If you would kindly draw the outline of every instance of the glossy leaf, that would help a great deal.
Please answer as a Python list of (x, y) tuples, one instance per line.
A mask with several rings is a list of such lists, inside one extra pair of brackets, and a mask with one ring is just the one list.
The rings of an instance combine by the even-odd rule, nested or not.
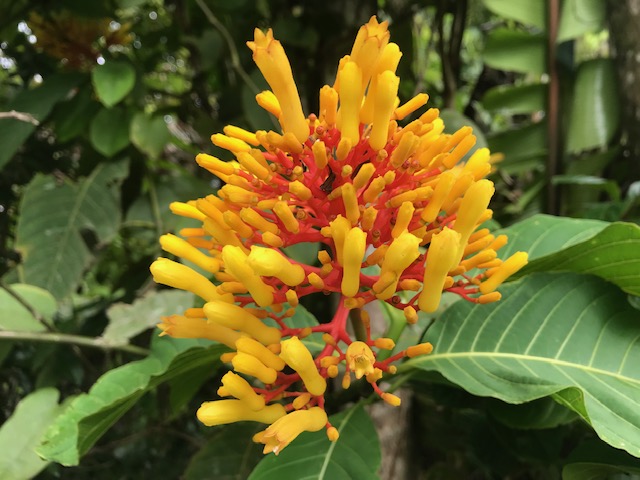
[[(55, 105), (66, 97), (71, 89), (80, 83), (82, 77), (75, 74), (57, 74), (50, 77), (39, 87), (32, 89), (26, 89), (19, 94), (10, 102), (2, 107), (2, 111), (9, 111), (13, 110), (32, 115), (36, 120), (41, 122), (45, 120)], [(35, 124), (11, 118), (2, 118), (0, 122), (0, 163), (0, 169), (9, 161), (20, 147), (36, 128)]]
[(126, 110), (119, 108), (113, 108), (111, 109), (102, 109), (93, 119), (90, 126), (90, 138), (92, 146), (100, 153), (108, 157), (111, 157), (126, 147), (129, 143), (129, 130), (130, 116)]
[(59, 392), (53, 388), (44, 388), (35, 391), (22, 399), (13, 413), (0, 428), (0, 476), (4, 480), (22, 480), (35, 477), (39, 472), (45, 468), (48, 462), (42, 459), (34, 451), (48, 426), (59, 413), (61, 408), (58, 404)]
[(496, 133), (488, 137), (487, 140), (492, 153), (500, 153), (504, 155), (504, 159), (500, 164), (500, 169), (511, 174), (515, 174), (530, 170), (543, 168), (547, 150), (546, 141), (546, 122), (540, 122)]
[(515, 20), (526, 25), (533, 26), (544, 30), (546, 22), (546, 2), (543, 0), (529, 0), (525, 2), (516, 2), (508, 0), (482, 0), (486, 8), (498, 15), (506, 18)]
[(184, 480), (245, 480), (262, 457), (262, 445), (252, 442), (252, 436), (265, 426), (254, 422), (244, 422), (218, 427), (210, 440), (192, 457), (184, 474)]
[(138, 113), (132, 118), (130, 129), (130, 135), (132, 143), (139, 149), (153, 158), (157, 157), (161, 154), (167, 143), (169, 143), (171, 137), (166, 124), (162, 116), (150, 116), (144, 113)]
[(525, 32), (506, 29), (495, 29), (490, 32), (486, 41), (484, 56), (485, 63), (491, 67), (502, 70), (540, 75), (546, 71), (545, 57), (546, 39), (540, 35), (536, 35)]
[(270, 480), (274, 478), (281, 480), (325, 480), (334, 479), (349, 480), (374, 479), (380, 463), (380, 450), (378, 438), (372, 421), (360, 404), (330, 418), (330, 422), (338, 429), (340, 436), (334, 444), (328, 440), (324, 429), (318, 432), (304, 432), (277, 456), (270, 454), (261, 461), (249, 477), (249, 480)]
[(178, 313), (193, 306), (194, 296), (189, 292), (178, 290), (155, 290), (138, 299), (132, 304), (116, 303), (110, 306), (106, 312), (109, 322), (102, 336), (106, 344), (119, 345), (127, 344), (129, 339), (154, 326), (160, 322), (161, 317)]
[(127, 173), (128, 167), (125, 162), (113, 163), (103, 163), (96, 167), (89, 177), (76, 184), (69, 182), (59, 184), (53, 176), (37, 175), (26, 188), (20, 206), (16, 237), (16, 248), (22, 255), (22, 263), (19, 268), (20, 281), (47, 289), (57, 299), (62, 299), (75, 290), (92, 255), (82, 236), (82, 231), (92, 231), (99, 242), (106, 242), (116, 234), (120, 224), (119, 183)]
[(611, 447), (595, 440), (587, 440), (578, 446), (570, 455), (562, 471), (562, 480), (601, 480), (605, 479), (634, 480), (640, 477), (640, 459), (632, 457), (625, 452)]
[(134, 67), (127, 62), (110, 60), (105, 63), (96, 67), (92, 71), (92, 81), (97, 95), (101, 102), (107, 107), (112, 107), (121, 101), (133, 88), (135, 84), (136, 74)]
[[(8, 291), (4, 288), (0, 288), (0, 330), (27, 331), (35, 332), (46, 330), (45, 326), (17, 299)], [(8, 288), (22, 299), (46, 320), (50, 320), (53, 316), (57, 309), (57, 303), (55, 299), (48, 291), (33, 285), (21, 284), (13, 284)]]
[(487, 410), (492, 416), (503, 424), (516, 429), (550, 429), (573, 421), (577, 419), (576, 413), (549, 397), (545, 397), (527, 403), (516, 405), (505, 403), (498, 400), (493, 400), (487, 403)]
[(640, 374), (636, 366), (640, 360), (640, 339), (637, 312), (626, 302), (626, 296), (616, 287), (595, 277), (572, 274), (537, 274), (502, 287), (503, 299), (495, 304), (475, 305), (460, 301), (449, 308), (424, 338), (435, 345), (432, 355), (411, 360), (403, 367), (437, 371), (472, 394), (495, 397), (509, 403), (521, 403), (551, 395), (558, 401), (583, 417), (603, 440), (634, 455), (640, 455)]
[(86, 131), (94, 115), (100, 110), (101, 106), (93, 97), (92, 91), (88, 88), (84, 88), (79, 90), (77, 94), (67, 102), (63, 103), (56, 111), (53, 120), (55, 123), (55, 130), (58, 141), (63, 143), (71, 140)]
[(531, 262), (517, 274), (522, 275), (533, 272), (566, 271), (597, 275), (617, 285), (625, 291), (635, 295), (640, 294), (640, 227), (634, 224), (621, 222), (609, 223), (596, 220), (573, 219), (543, 215), (537, 215), (502, 231), (508, 235), (509, 239), (507, 246), (500, 250), (500, 256), (505, 257), (518, 250), (528, 251)]
[(545, 110), (546, 104), (547, 86), (542, 84), (527, 84), (515, 86), (500, 86), (490, 89), (484, 96), (482, 100), (482, 105), (489, 110), (511, 115), (518, 114), (525, 114)]
[(576, 153), (586, 150), (605, 147), (612, 139), (618, 128), (620, 120), (620, 109), (617, 90), (618, 86), (613, 63), (611, 59), (597, 59), (583, 62), (578, 69), (576, 76), (569, 128), (567, 136), (567, 152)]
[(562, 4), (558, 34), (557, 39), (558, 43), (577, 38), (588, 32), (595, 32), (603, 28), (606, 18), (606, 2), (599, 0), (565, 0)]
[(154, 337), (151, 355), (143, 360), (135, 361), (109, 371), (99, 378), (87, 394), (83, 394), (74, 399), (66, 410), (48, 429), (42, 443), (38, 449), (38, 454), (47, 459), (67, 466), (77, 465), (82, 455), (87, 452), (104, 433), (146, 393), (160, 384), (182, 375), (188, 375), (193, 370), (207, 364), (212, 370), (217, 367), (219, 356), (227, 347), (203, 341), (187, 340), (176, 340), (169, 337)]

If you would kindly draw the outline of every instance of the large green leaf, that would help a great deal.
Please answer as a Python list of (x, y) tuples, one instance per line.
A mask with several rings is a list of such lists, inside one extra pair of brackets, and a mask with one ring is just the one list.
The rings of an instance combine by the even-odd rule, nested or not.
[(526, 32), (499, 28), (491, 31), (487, 37), (484, 54), (484, 62), (491, 67), (502, 70), (540, 75), (546, 72), (545, 54), (546, 42), (545, 36), (531, 34)]
[(77, 465), (81, 456), (125, 413), (148, 391), (160, 384), (180, 375), (186, 375), (204, 365), (209, 365), (213, 371), (219, 364), (219, 356), (227, 348), (218, 344), (206, 347), (212, 342), (189, 340), (176, 340), (169, 337), (154, 337), (151, 355), (143, 360), (133, 362), (109, 371), (97, 380), (89, 392), (76, 397), (64, 412), (47, 431), (43, 441), (37, 451), (43, 458), (66, 465)]
[(584, 62), (580, 65), (576, 76), (569, 128), (567, 138), (567, 150), (572, 153), (576, 153), (598, 147), (603, 148), (611, 141), (619, 126), (620, 118), (620, 107), (618, 99), (618, 84), (612, 59), (596, 59)]
[(98, 112), (91, 122), (90, 127), (90, 139), (93, 146), (98, 152), (108, 157), (111, 157), (126, 147), (129, 143), (129, 133), (130, 115), (125, 109), (118, 107), (109, 109), (104, 108)]
[(57, 304), (55, 298), (47, 291), (43, 289), (32, 285), (22, 284), (14, 284), (8, 287), (11, 291), (4, 289), (0, 289), (0, 330), (27, 331), (35, 332), (45, 330), (45, 326), (32, 313), (16, 296), (23, 300), (40, 315), (47, 320), (51, 320), (57, 309)]
[(524, 1), (500, 0), (483, 0), (485, 7), (494, 13), (503, 17), (516, 20), (526, 25), (530, 25), (544, 30), (546, 21), (546, 5), (544, 0), (530, 0)]
[(432, 355), (411, 360), (402, 367), (437, 371), (474, 395), (495, 397), (510, 403), (521, 403), (550, 395), (582, 416), (603, 440), (636, 456), (640, 455), (640, 374), (636, 367), (640, 361), (640, 326), (637, 313), (626, 301), (626, 296), (616, 287), (596, 277), (572, 274), (536, 274), (501, 288), (504, 300), (490, 305), (477, 305), (460, 301), (447, 310), (425, 337), (436, 346)]
[(346, 480), (375, 479), (380, 462), (380, 450), (378, 438), (372, 421), (360, 404), (330, 418), (330, 422), (338, 429), (340, 436), (336, 443), (329, 442), (324, 430), (312, 433), (304, 432), (278, 455), (268, 455), (258, 465), (249, 477), (249, 480), (271, 480), (275, 478), (279, 480), (312, 480), (337, 479)]
[(637, 480), (640, 476), (640, 459), (632, 457), (625, 452), (613, 448), (595, 440), (588, 440), (581, 444), (570, 454), (562, 471), (562, 480)]
[(506, 86), (502, 85), (491, 89), (487, 91), (482, 100), (482, 104), (486, 109), (512, 115), (517, 114), (525, 114), (545, 110), (546, 104), (547, 86), (542, 84), (527, 84), (515, 86), (511, 85)]
[(136, 300), (133, 304), (117, 303), (110, 306), (106, 312), (109, 322), (102, 336), (106, 343), (114, 345), (120, 345), (127, 344), (129, 339), (159, 323), (161, 316), (166, 316), (180, 312), (192, 306), (194, 302), (194, 295), (189, 292), (178, 290), (154, 290), (145, 296)]
[(116, 234), (120, 224), (119, 182), (126, 176), (128, 167), (126, 162), (113, 163), (103, 163), (97, 166), (90, 176), (76, 184), (69, 182), (59, 183), (53, 176), (37, 175), (28, 185), (21, 200), (16, 235), (16, 249), (22, 254), (22, 263), (19, 270), (21, 281), (44, 288), (53, 294), (54, 298), (61, 299), (73, 292), (79, 283), (84, 270), (91, 258), (91, 253), (82, 236), (83, 231), (92, 231), (99, 243), (106, 242)]
[[(80, 81), (82, 77), (74, 74), (58, 74), (47, 78), (42, 85), (34, 89), (28, 89), (21, 92), (8, 104), (3, 106), (3, 110), (9, 111), (13, 110), (31, 115), (40, 122), (44, 121), (51, 111), (55, 104), (64, 99), (68, 94)], [(0, 169), (6, 164), (34, 130), (36, 126), (31, 123), (10, 118), (2, 118), (0, 122), (0, 160)]]
[(192, 457), (184, 474), (184, 480), (245, 480), (249, 475), (262, 456), (262, 445), (252, 442), (252, 436), (264, 426), (251, 422), (244, 422), (217, 428), (213, 437)]
[(35, 391), (22, 399), (9, 419), (0, 428), (0, 476), (4, 480), (22, 480), (35, 477), (49, 463), (34, 452), (48, 426), (60, 412), (60, 408), (58, 404), (59, 392), (53, 388), (43, 388)]
[(107, 107), (111, 107), (120, 102), (133, 88), (135, 84), (136, 74), (135, 70), (132, 65), (126, 62), (111, 60), (103, 64), (96, 67), (92, 70), (92, 81), (97, 95), (101, 102)]
[(601, 277), (617, 285), (628, 293), (640, 296), (640, 227), (634, 224), (621, 222), (609, 223), (596, 220), (573, 219), (543, 215), (537, 215), (502, 231), (509, 237), (509, 243), (499, 253), (505, 257), (518, 250), (529, 252), (530, 263), (517, 274), (522, 275), (533, 272), (564, 271), (593, 274)]
[(562, 42), (579, 37), (585, 33), (598, 31), (603, 28), (606, 17), (606, 3), (601, 0), (564, 0), (562, 3), (562, 8), (558, 33), (557, 42)]
[(493, 153), (503, 153), (504, 159), (499, 165), (499, 169), (511, 174), (515, 174), (530, 170), (543, 168), (547, 152), (546, 135), (546, 122), (540, 122), (520, 127), (499, 132), (493, 134), (487, 138), (489, 147)]
[(130, 128), (130, 135), (132, 143), (139, 149), (153, 158), (159, 157), (167, 143), (170, 141), (171, 135), (162, 116), (151, 116), (141, 112), (133, 117)]

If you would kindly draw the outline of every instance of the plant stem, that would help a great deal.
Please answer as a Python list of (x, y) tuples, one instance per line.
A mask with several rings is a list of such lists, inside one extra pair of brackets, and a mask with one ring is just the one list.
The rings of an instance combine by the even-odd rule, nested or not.
[(560, 152), (559, 123), (559, 79), (556, 58), (556, 41), (559, 23), (559, 4), (558, 0), (548, 0), (547, 8), (548, 14), (547, 22), (548, 30), (547, 60), (548, 64), (549, 84), (547, 112), (548, 116), (547, 130), (548, 152), (546, 170), (546, 213), (551, 214), (558, 214), (558, 191), (552, 181), (553, 177), (558, 173), (558, 167)]
[(100, 338), (89, 337), (78, 335), (62, 333), (40, 332), (1, 331), (0, 331), (0, 339), (20, 341), (48, 342), (83, 346), (105, 350), (117, 350), (141, 356), (146, 356), (151, 352), (144, 348), (133, 345), (117, 345), (111, 344)]
[(37, 126), (40, 122), (32, 115), (28, 113), (24, 112), (19, 112), (14, 110), (10, 110), (12, 111), (0, 112), (0, 119), (5, 118), (9, 118), (13, 119), (27, 123), (30, 123)]

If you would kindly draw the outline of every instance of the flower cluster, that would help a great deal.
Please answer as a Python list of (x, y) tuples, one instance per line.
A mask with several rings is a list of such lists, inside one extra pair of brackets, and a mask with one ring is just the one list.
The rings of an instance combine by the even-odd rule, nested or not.
[[(171, 205), (173, 213), (200, 221), (201, 227), (182, 229), (181, 238), (170, 234), (160, 237), (162, 249), (197, 266), (204, 273), (162, 257), (150, 267), (156, 282), (192, 292), (204, 300), (204, 306), (162, 319), (163, 335), (212, 339), (233, 349), (222, 358), (232, 365), (217, 393), (226, 399), (203, 403), (196, 416), (207, 426), (249, 420), (271, 425), (253, 438), (265, 444), (264, 451), (277, 453), (303, 431), (326, 429), (329, 440), (336, 441), (338, 432), (328, 421), (324, 406), (327, 380), (341, 375), (342, 388), (349, 388), (353, 376), (365, 379), (382, 399), (392, 405), (400, 405), (399, 397), (381, 390), (377, 383), (385, 373), (395, 373), (394, 361), (432, 352), (431, 343), (418, 344), (379, 360), (378, 352), (396, 348), (391, 338), (372, 338), (365, 304), (381, 300), (402, 311), (408, 323), (416, 323), (419, 311), (430, 313), (438, 308), (443, 291), (452, 292), (474, 303), (488, 303), (501, 299), (495, 288), (527, 262), (527, 254), (518, 252), (503, 262), (496, 252), (508, 239), (477, 228), (493, 214), (487, 207), (495, 189), (491, 181), (483, 179), (493, 167), (488, 149), (478, 149), (461, 165), (461, 161), (476, 142), (468, 126), (447, 135), (437, 109), (430, 108), (418, 116), (415, 112), (426, 104), (428, 96), (421, 93), (400, 106), (397, 96), (399, 78), (394, 74), (402, 53), (389, 39), (387, 24), (373, 18), (359, 30), (351, 54), (341, 59), (334, 84), (320, 89), (320, 114), (304, 115), (288, 59), (270, 29), (266, 34), (256, 29), (254, 42), (248, 42), (254, 59), (272, 89), (257, 95), (257, 103), (277, 118), (283, 130), (250, 132), (232, 125), (211, 137), (214, 144), (231, 152), (236, 160), (224, 161), (206, 154), (197, 155), (198, 164), (225, 182), (216, 195)], [(312, 327), (291, 325), (300, 298), (318, 292), (340, 294), (339, 306), (332, 320)], [(318, 262), (308, 266), (284, 255), (282, 246), (319, 242)], [(365, 328), (362, 337), (354, 341), (346, 329), (349, 312), (357, 313)], [(313, 355), (302, 340), (311, 333), (320, 333), (325, 347)], [(398, 122), (413, 114), (416, 118), (402, 127)]]

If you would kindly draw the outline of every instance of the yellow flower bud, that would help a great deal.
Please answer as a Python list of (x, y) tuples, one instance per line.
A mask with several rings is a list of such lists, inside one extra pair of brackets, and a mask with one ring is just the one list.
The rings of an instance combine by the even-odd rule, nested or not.
[(255, 133), (246, 130), (236, 126), (228, 125), (223, 128), (224, 133), (229, 137), (236, 138), (254, 146), (259, 146), (260, 144), (256, 137)]
[(275, 40), (271, 28), (264, 34), (258, 29), (254, 30), (254, 41), (246, 43), (252, 51), (254, 61), (271, 87), (280, 105), (282, 112), (281, 119), (284, 131), (293, 133), (300, 143), (304, 142), (309, 135), (309, 129), (302, 108), (299, 96), (288, 59), (279, 41)]
[(420, 93), (395, 110), (394, 115), (394, 119), (401, 120), (426, 104), (429, 98), (428, 94)]
[(449, 192), (453, 186), (456, 178), (452, 172), (446, 171), (438, 176), (436, 185), (428, 204), (423, 210), (421, 214), (422, 220), (427, 223), (432, 223), (436, 218), (440, 212), (442, 206)]
[(337, 441), (339, 437), (339, 433), (337, 429), (333, 426), (327, 429), (327, 435), (328, 439), (332, 442), (336, 442)]
[(300, 376), (307, 390), (313, 395), (323, 395), (326, 389), (326, 381), (319, 373), (316, 365), (311, 354), (305, 345), (299, 340), (297, 336), (294, 336), (289, 339), (282, 341), (280, 357), (285, 361), (287, 365), (296, 371)]
[(202, 221), (206, 218), (204, 214), (198, 210), (195, 206), (186, 203), (180, 202), (172, 202), (169, 206), (172, 213), (176, 215), (197, 220)]
[(288, 231), (292, 233), (299, 233), (299, 224), (297, 220), (293, 214), (291, 210), (285, 201), (277, 201), (273, 208), (273, 211), (282, 222), (286, 229)]
[(309, 200), (313, 195), (310, 189), (301, 182), (297, 180), (296, 181), (289, 183), (289, 192), (293, 194), (301, 200), (304, 201)]
[(308, 404), (312, 396), (308, 393), (304, 393), (296, 397), (292, 403), (294, 410), (298, 410), (302, 408)]
[(366, 234), (358, 226), (350, 229), (345, 238), (343, 252), (343, 276), (341, 286), (342, 293), (347, 297), (353, 297), (358, 293), (360, 285), (360, 271), (366, 247)]
[(317, 274), (314, 271), (307, 276), (308, 281), (311, 285), (317, 289), (322, 290), (325, 288), (325, 284), (321, 277)]
[(277, 455), (292, 441), (303, 431), (315, 432), (324, 428), (328, 421), (326, 413), (321, 407), (313, 407), (306, 410), (298, 410), (290, 413), (278, 419), (263, 432), (258, 433), (254, 437), (254, 441), (265, 444), (263, 452), (264, 454), (272, 452)]
[(347, 349), (345, 358), (350, 371), (354, 372), (357, 379), (374, 372), (374, 367), (375, 357), (370, 347), (365, 343), (361, 341), (356, 341), (351, 343)]
[(160, 237), (160, 244), (165, 251), (189, 261), (195, 264), (202, 269), (212, 273), (219, 271), (220, 265), (220, 261), (205, 254), (182, 239), (172, 234), (167, 234)]
[(338, 94), (335, 89), (325, 84), (320, 90), (320, 113), (321, 119), (324, 119), (328, 126), (332, 126), (336, 123), (338, 102)]
[(364, 192), (362, 197), (365, 203), (373, 203), (384, 189), (386, 185), (386, 183), (383, 177), (375, 177), (371, 182)]
[(525, 252), (516, 252), (501, 264), (489, 278), (480, 284), (480, 293), (487, 294), (494, 291), (499, 286), (510, 276), (514, 274), (528, 263), (528, 254)]
[(395, 225), (393, 226), (392, 233), (392, 237), (395, 238), (399, 237), (404, 231), (406, 231), (409, 225), (412, 220), (415, 209), (412, 202), (408, 201), (402, 202), (402, 204), (398, 212)]
[(240, 210), (240, 217), (244, 222), (253, 227), (264, 232), (270, 232), (273, 234), (277, 235), (279, 232), (277, 225), (269, 221), (263, 217), (258, 212), (251, 208), (245, 207)]
[(475, 229), (481, 217), (484, 213), (495, 190), (492, 182), (488, 180), (480, 180), (469, 187), (462, 200), (453, 228), (456, 232), (460, 233), (460, 243), (458, 260), (460, 259), (470, 236)]
[(246, 333), (265, 345), (280, 342), (280, 330), (274, 327), (270, 327), (264, 324), (260, 319), (241, 307), (237, 305), (216, 301), (208, 302), (204, 307), (204, 312), (210, 322)]
[(390, 162), (394, 168), (400, 168), (404, 163), (415, 151), (419, 143), (419, 139), (413, 132), (407, 131), (402, 136), (399, 143), (391, 155)]
[(346, 218), (339, 214), (337, 218), (330, 222), (331, 236), (333, 239), (336, 251), (338, 263), (343, 266), (343, 251), (345, 239), (348, 232), (351, 228), (351, 223)]
[(279, 248), (283, 246), (284, 243), (282, 239), (277, 235), (269, 231), (263, 233), (261, 237), (264, 244), (268, 245), (275, 248)]
[(223, 425), (240, 421), (253, 421), (270, 424), (276, 421), (280, 418), (286, 415), (286, 411), (282, 405), (278, 404), (268, 405), (264, 409), (257, 411), (252, 410), (247, 403), (241, 400), (219, 400), (210, 402), (204, 402), (198, 410), (197, 415), (198, 420), (207, 426)]
[(418, 315), (414, 307), (410, 306), (408, 306), (403, 309), (404, 316), (408, 324), (413, 324), (417, 323), (418, 319)]
[(356, 145), (360, 139), (359, 124), (360, 126), (359, 115), (363, 95), (362, 82), (362, 71), (354, 61), (347, 61), (338, 73), (340, 106), (339, 110), (340, 128), (343, 138), (347, 138), (351, 141), (352, 145)]
[(196, 156), (196, 161), (198, 165), (207, 170), (217, 176), (221, 176), (218, 174), (227, 175), (233, 175), (235, 171), (234, 167), (231, 163), (222, 161), (216, 157), (207, 154), (201, 153)]
[(381, 338), (377, 338), (374, 342), (374, 344), (378, 349), (389, 350), (393, 350), (394, 347), (395, 349), (395, 343), (392, 339), (383, 337), (379, 337)]
[(385, 147), (388, 140), (388, 129), (389, 121), (392, 115), (399, 85), (399, 78), (390, 70), (386, 70), (374, 76), (375, 89), (367, 95), (367, 101), (365, 104), (365, 110), (372, 110), (372, 126), (369, 141), (370, 145), (373, 150), (379, 150)]
[(273, 287), (266, 284), (261, 279), (248, 264), (248, 256), (238, 247), (229, 245), (225, 245), (222, 250), (222, 257), (224, 264), (225, 270), (246, 286), (257, 305), (264, 307), (273, 304)]
[(433, 347), (431, 343), (427, 342), (409, 347), (406, 351), (406, 357), (411, 358), (421, 355), (425, 355), (429, 354), (433, 351)]
[[(282, 111), (279, 103), (276, 97), (272, 91), (266, 90), (256, 95), (256, 101), (258, 105), (279, 119), (282, 115)], [(259, 132), (256, 132), (257, 139), (261, 139), (260, 138)]]
[(250, 354), (239, 352), (232, 360), (232, 364), (235, 371), (249, 375), (254, 377), (261, 381), (266, 385), (274, 383), (277, 378), (277, 373), (275, 369), (266, 366), (258, 359)]
[(280, 371), (285, 367), (285, 362), (261, 343), (248, 337), (241, 337), (236, 342), (235, 346), (238, 352), (247, 353), (257, 358), (265, 365), (278, 371)]
[(364, 211), (362, 217), (361, 224), (362, 230), (369, 231), (373, 228), (378, 212), (373, 206), (368, 206)]
[(162, 317), (162, 322), (157, 326), (162, 329), (161, 335), (168, 335), (174, 338), (202, 338), (222, 343), (234, 349), (236, 341), (240, 338), (241, 334), (225, 326), (209, 323), (202, 318), (198, 318), (176, 315), (172, 315), (167, 317)]
[(302, 283), (306, 277), (304, 269), (299, 265), (290, 263), (289, 260), (276, 250), (257, 246), (252, 246), (251, 251), (247, 259), (249, 266), (259, 275), (276, 277), (289, 286), (296, 286)]
[(191, 292), (207, 301), (218, 300), (225, 302), (233, 302), (233, 296), (229, 294), (220, 295), (217, 291), (216, 286), (211, 283), (207, 278), (186, 266), (171, 260), (164, 258), (159, 258), (149, 267), (155, 282)]
[[(352, 148), (353, 144), (350, 138), (344, 137), (339, 141), (336, 151), (336, 160), (340, 161), (344, 161), (350, 152)], [(349, 173), (341, 176), (347, 176), (351, 174)]]
[(251, 146), (242, 140), (235, 138), (229, 137), (223, 134), (215, 134), (211, 136), (211, 140), (213, 144), (221, 148), (228, 150), (232, 152), (247, 152), (251, 150)]
[(441, 232), (433, 236), (427, 254), (426, 265), (424, 273), (423, 285), (423, 289), (419, 296), (418, 303), (420, 310), (430, 313), (435, 311), (438, 307), (448, 272), (454, 267), (458, 260), (458, 247), (460, 243), (460, 234), (456, 231), (445, 227)]
[(240, 164), (245, 169), (252, 174), (257, 178), (261, 180), (268, 181), (272, 174), (271, 170), (267, 168), (263, 165), (257, 161), (255, 157), (245, 151), (237, 153), (237, 157)]
[[(384, 300), (388, 299), (396, 292), (398, 279), (401, 275), (420, 255), (419, 249), (420, 239), (405, 230), (398, 237), (394, 239), (386, 252), (382, 263), (380, 279), (390, 279), (391, 281), (379, 293), (378, 298)], [(383, 286), (379, 284), (378, 288)]]
[(381, 395), (382, 399), (388, 404), (392, 406), (400, 406), (401, 402), (400, 398), (390, 393), (386, 392)]
[(230, 371), (225, 374), (222, 378), (221, 381), (224, 387), (223, 393), (227, 396), (232, 396), (246, 403), (249, 408), (255, 411), (261, 410), (265, 408), (265, 402), (264, 397), (258, 395), (247, 381), (242, 377)]

